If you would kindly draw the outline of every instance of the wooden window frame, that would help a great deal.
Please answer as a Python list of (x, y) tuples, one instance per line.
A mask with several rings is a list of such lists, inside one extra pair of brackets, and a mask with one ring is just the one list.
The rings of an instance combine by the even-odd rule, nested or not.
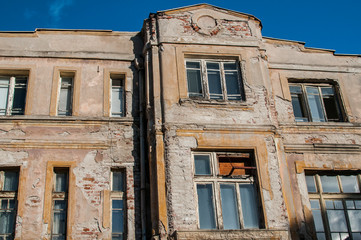
[[(7, 105), (5, 110), (5, 114), (1, 116), (23, 115), (25, 115), (26, 102), (27, 98), (28, 86), (28, 79), (29, 79), (27, 75), (7, 75), (5, 76), (0, 76), (1, 78), (5, 78), (9, 79), (8, 90), (7, 101)], [(25, 97), (24, 95), (25, 100), (23, 109), (20, 110), (19, 113), (15, 113), (14, 110), (13, 106), (15, 89), (16, 89), (18, 85), (23, 86), (25, 85)], [(20, 78), (25, 80), (26, 82), (26, 84), (20, 83), (22, 84), (17, 84), (16, 81), (17, 78)]]
[[(128, 239), (126, 238), (127, 234), (127, 220), (126, 201), (126, 170), (122, 168), (118, 168), (120, 169), (112, 169), (111, 172), (111, 183), (110, 202), (110, 219), (113, 219), (112, 212), (113, 214), (113, 203), (112, 205), (113, 200), (122, 200), (123, 202), (123, 229), (122, 238), (124, 239)], [(117, 191), (113, 190), (114, 172), (118, 172), (122, 173), (123, 183), (123, 191)], [(113, 226), (113, 221), (111, 221), (111, 231), (112, 235), (115, 234), (120, 234), (118, 233), (113, 233), (112, 224)]]
[[(244, 154), (250, 154), (250, 159), (254, 164), (256, 166), (254, 155), (251, 151), (239, 152), (203, 152), (193, 151), (192, 154), (194, 185), (196, 200), (196, 204), (198, 224), (198, 229), (203, 229), (200, 227), (198, 203), (197, 184), (212, 184), (213, 203), (215, 218), (215, 229), (224, 229), (223, 222), (222, 212), (221, 197), (221, 184), (229, 184), (235, 186), (236, 200), (238, 210), (238, 214), (240, 229), (251, 229), (244, 227), (244, 218), (242, 214), (242, 203), (240, 195), (239, 184), (249, 184), (254, 186), (256, 190), (257, 198), (257, 203), (259, 218), (259, 228), (251, 228), (254, 229), (260, 229), (264, 228), (264, 223), (262, 207), (260, 202), (261, 196), (259, 192), (259, 187), (257, 175), (257, 170), (255, 166), (252, 170), (254, 170), (252, 175), (236, 176), (232, 176), (220, 175), (218, 158), (223, 156), (238, 157), (244, 157)], [(197, 175), (195, 171), (195, 163), (194, 156), (196, 155), (208, 155), (210, 160), (210, 164), (211, 172), (209, 175)]]
[[(328, 219), (326, 205), (325, 201), (330, 200), (337, 200), (342, 201), (343, 209), (338, 210), (343, 210), (350, 239), (348, 239), (353, 240), (349, 217), (347, 212), (346, 201), (349, 200), (361, 200), (361, 174), (354, 172), (333, 172), (325, 171), (327, 172), (317, 171), (318, 172), (312, 171), (310, 172), (306, 172), (304, 176), (312, 176), (314, 180), (316, 191), (311, 193), (308, 188), (308, 195), (309, 201), (313, 200), (317, 200), (319, 202), (322, 220), (325, 235), (327, 240), (331, 240), (331, 231)], [(356, 176), (358, 187), (359, 193), (346, 193), (343, 191), (343, 187), (341, 183), (341, 176)], [(338, 185), (339, 192), (324, 192), (322, 188), (321, 176), (336, 176)], [(312, 228), (312, 234), (317, 240), (317, 235), (316, 228), (313, 215), (312, 216), (312, 220), (313, 224)]]
[[(195, 99), (202, 99), (216, 101), (245, 101), (245, 95), (242, 77), (241, 69), (237, 60), (226, 59), (198, 58), (185, 58), (184, 66), (185, 66), (187, 85), (188, 83), (187, 70), (191, 68), (187, 68), (187, 62), (198, 62), (200, 65), (200, 72), (202, 92), (199, 96), (192, 96), (187, 89), (188, 98)], [(208, 71), (207, 67), (207, 63), (218, 63), (220, 68), (219, 69), (221, 81), (222, 94), (222, 98), (218, 99), (212, 98), (209, 89), (209, 84), (207, 71)], [(226, 76), (225, 72), (224, 63), (235, 63), (236, 67), (235, 71), (237, 72), (237, 77), (239, 89), (239, 99), (229, 99), (229, 94), (227, 93)]]

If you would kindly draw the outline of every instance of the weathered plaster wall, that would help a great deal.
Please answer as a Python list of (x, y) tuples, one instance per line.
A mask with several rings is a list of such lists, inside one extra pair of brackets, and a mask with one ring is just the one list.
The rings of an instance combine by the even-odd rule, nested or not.
[[(54, 167), (68, 167), (70, 176), (69, 185), (68, 217), (68, 239), (111, 239), (110, 213), (111, 209), (110, 197), (111, 169), (124, 169), (126, 176), (126, 220), (127, 238), (132, 239), (139, 238), (141, 233), (140, 204), (139, 128), (138, 75), (133, 60), (140, 55), (138, 51), (142, 40), (133, 33), (55, 31), (38, 31), (34, 33), (0, 33), (0, 75), (23, 74), (28, 76), (27, 103), (24, 116), (0, 116), (0, 169), (11, 167), (20, 167), (20, 182), (18, 194), (18, 210), (16, 222), (16, 239), (50, 239), (52, 172)], [(71, 117), (51, 116), (51, 101), (58, 101), (52, 96), (54, 80), (63, 71), (70, 71), (75, 73), (78, 86), (74, 91), (73, 97), (77, 99), (76, 111)], [(113, 118), (106, 115), (104, 102), (108, 100), (104, 91), (105, 82), (110, 81), (109, 73), (125, 74), (125, 105), (126, 113), (124, 118)]]

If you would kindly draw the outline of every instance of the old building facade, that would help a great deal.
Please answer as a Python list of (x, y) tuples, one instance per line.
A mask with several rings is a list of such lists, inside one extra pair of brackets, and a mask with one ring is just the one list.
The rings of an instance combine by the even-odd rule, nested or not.
[(34, 32), (0, 32), (0, 146), (0, 239), (348, 239), (361, 239), (361, 197), (360, 118), (361, 56), (337, 55), (328, 50), (305, 48), (304, 43), (263, 37), (261, 21), (253, 16), (205, 4), (157, 12), (145, 20), (141, 32), (130, 33), (109, 31), (59, 30), (38, 29)]

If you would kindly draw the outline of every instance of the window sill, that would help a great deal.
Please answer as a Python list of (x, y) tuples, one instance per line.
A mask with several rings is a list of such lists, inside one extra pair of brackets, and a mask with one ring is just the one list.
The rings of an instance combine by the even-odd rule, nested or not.
[(138, 118), (128, 117), (96, 117), (74, 116), (55, 116), (35, 115), (13, 115), (9, 116), (0, 116), (0, 123), (4, 122), (15, 121), (21, 121), (32, 122), (36, 121), (42, 122), (40, 121), (47, 122), (78, 122), (76, 123), (83, 122), (92, 122), (96, 121), (103, 122), (118, 122), (131, 123), (138, 120)]
[(177, 231), (174, 233), (175, 239), (196, 239), (198, 240), (209, 239), (215, 240), (234, 239), (289, 239), (289, 233), (287, 229), (271, 229), (273, 230), (267, 229), (243, 229), (241, 230), (209, 230), (187, 231)]
[(185, 98), (179, 100), (179, 104), (185, 106), (198, 106), (202, 107), (219, 108), (236, 108), (244, 110), (253, 110), (254, 108), (250, 106), (245, 101), (237, 100), (230, 101), (220, 100), (211, 99), (191, 98)]

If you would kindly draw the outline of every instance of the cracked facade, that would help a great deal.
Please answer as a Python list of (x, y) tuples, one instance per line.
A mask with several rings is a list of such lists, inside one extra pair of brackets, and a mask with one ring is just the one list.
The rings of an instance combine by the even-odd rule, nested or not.
[(253, 16), (204, 4), (158, 12), (146, 18), (141, 32), (128, 32), (38, 29), (34, 32), (0, 32), (0, 39), (0, 159), (0, 236), (18, 239), (320, 239), (361, 239), (361, 195), (360, 118), (361, 56), (337, 55), (328, 50), (305, 48), (304, 43), (263, 37), (261, 21)]

